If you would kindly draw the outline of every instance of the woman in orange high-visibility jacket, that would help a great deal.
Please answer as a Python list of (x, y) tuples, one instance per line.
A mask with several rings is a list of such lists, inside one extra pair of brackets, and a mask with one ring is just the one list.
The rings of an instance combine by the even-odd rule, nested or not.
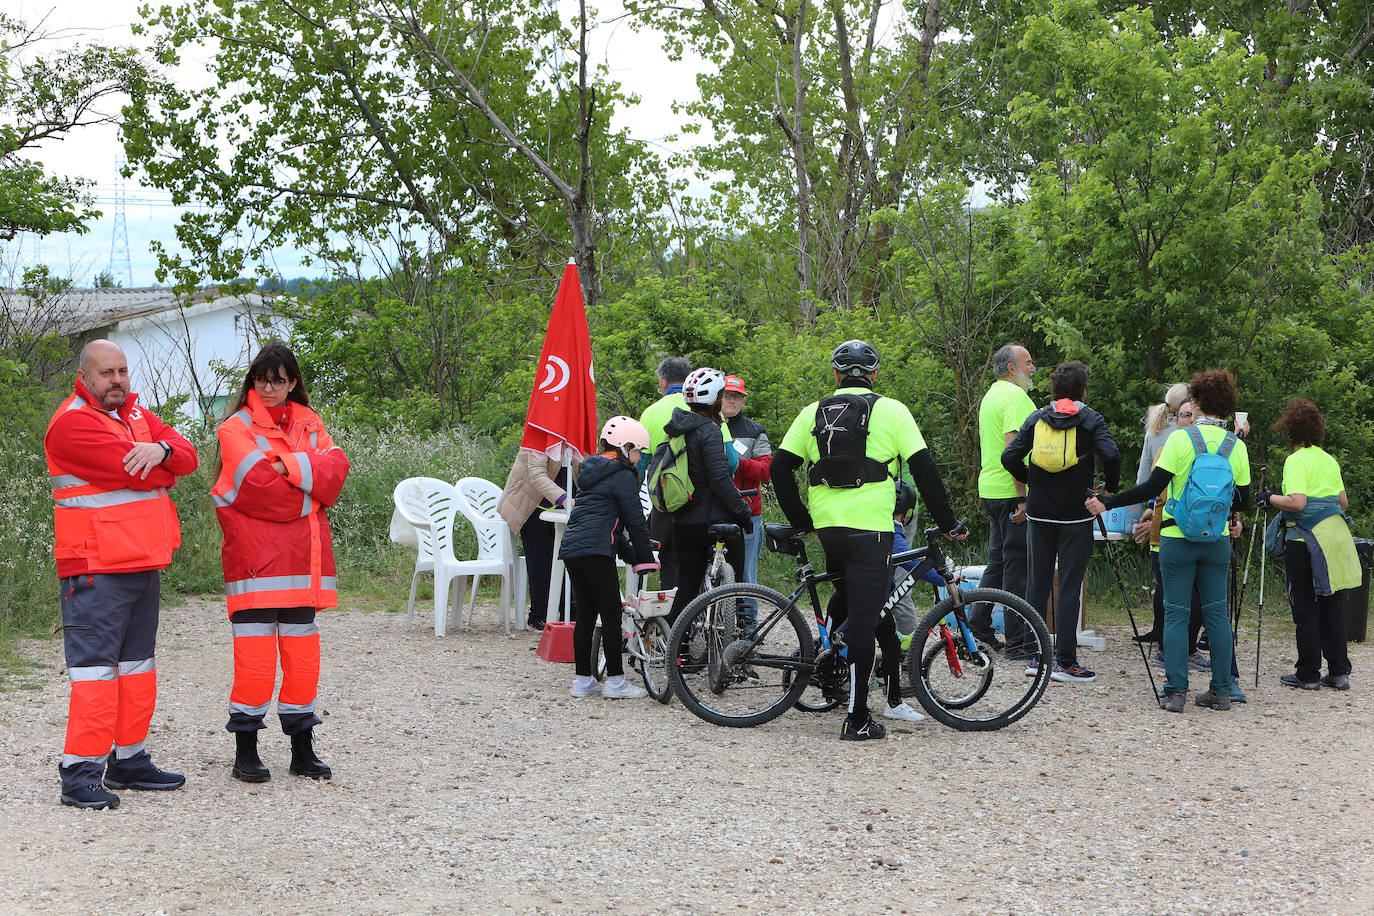
[(331, 769), (316, 757), (312, 742), (313, 727), (321, 723), (315, 709), (320, 663), (320, 643), (315, 611), (336, 606), (335, 571), (330, 527), (324, 510), (337, 500), (350, 466), (346, 455), (331, 440), (320, 417), (308, 407), (308, 395), (292, 350), (276, 342), (265, 345), (250, 365), (231, 415), (218, 428), (221, 467), (212, 494), (224, 536), (222, 558), (228, 607), (233, 632), (234, 676), (227, 729), (235, 734), (237, 744), (232, 776), (247, 782), (265, 782), (271, 775), (257, 753), (257, 736), (270, 705), (279, 654), (283, 676), (278, 698), (278, 716), (292, 746), (290, 773), (315, 778), (331, 778)]

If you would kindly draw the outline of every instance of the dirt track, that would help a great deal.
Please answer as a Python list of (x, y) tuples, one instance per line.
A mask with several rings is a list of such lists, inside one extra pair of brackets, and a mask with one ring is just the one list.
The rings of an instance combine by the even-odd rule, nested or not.
[(1101, 674), (1093, 686), (1054, 686), (1031, 716), (1000, 733), (961, 734), (926, 721), (871, 744), (841, 745), (838, 716), (791, 713), (763, 728), (739, 731), (706, 725), (675, 704), (569, 698), (570, 667), (537, 660), (533, 633), (507, 639), (489, 614), (473, 628), (438, 640), (421, 627), (406, 633), (404, 614), (332, 612), (322, 616), (325, 661), (318, 749), (337, 775), (320, 784), (286, 774), (287, 740), (273, 729), (262, 734), (273, 781), (253, 787), (231, 779), (232, 739), (223, 729), (230, 676), (229, 638), (222, 603), (195, 599), (164, 613), (158, 657), (162, 692), (148, 746), (158, 761), (189, 776), (185, 790), (166, 794), (125, 792), (118, 812), (82, 812), (58, 806), (56, 771), (66, 713), (66, 682), (58, 639), (31, 643), (40, 689), (9, 689), (0, 718), (0, 758), (9, 763), (0, 874), (9, 912), (531, 912), (1292, 913), (1374, 912), (1374, 680), (1374, 650), (1352, 643), (1354, 690), (1307, 693), (1277, 686), (1290, 658), (1275, 647), (1249, 704), (1221, 714), (1191, 706), (1182, 717), (1151, 709), (1139, 658), (1119, 632), (1089, 661)]

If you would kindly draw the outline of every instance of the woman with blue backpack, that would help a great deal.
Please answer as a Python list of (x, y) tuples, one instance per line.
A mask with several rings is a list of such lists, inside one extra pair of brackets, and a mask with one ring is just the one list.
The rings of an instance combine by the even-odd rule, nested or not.
[(1170, 712), (1183, 712), (1188, 688), (1188, 624), (1192, 590), (1195, 583), (1202, 600), (1202, 612), (1212, 651), (1210, 690), (1195, 697), (1195, 704), (1219, 710), (1231, 709), (1232, 634), (1227, 611), (1227, 591), (1232, 529), (1239, 524), (1238, 513), (1249, 500), (1250, 469), (1245, 443), (1225, 428), (1226, 418), (1232, 414), (1238, 399), (1234, 378), (1227, 370), (1209, 370), (1195, 374), (1189, 384), (1195, 407), (1194, 425), (1173, 432), (1160, 450), (1153, 472), (1143, 484), (1104, 499), (1088, 498), (1086, 506), (1095, 516), (1111, 508), (1139, 503), (1167, 488), (1162, 517), (1159, 557), (1164, 591), (1165, 619), (1165, 683), (1161, 705)]

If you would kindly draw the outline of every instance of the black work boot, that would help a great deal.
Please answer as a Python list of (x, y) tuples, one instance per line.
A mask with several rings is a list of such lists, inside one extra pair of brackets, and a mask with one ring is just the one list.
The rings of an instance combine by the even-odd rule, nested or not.
[(332, 775), (331, 768), (316, 757), (312, 744), (312, 729), (307, 729), (291, 736), (292, 753), (289, 770), (293, 774), (318, 779), (330, 779)]
[(233, 777), (242, 781), (253, 783), (264, 782), (270, 780), (270, 771), (261, 761), (257, 748), (258, 730), (235, 732), (236, 742), (236, 754), (232, 770)]

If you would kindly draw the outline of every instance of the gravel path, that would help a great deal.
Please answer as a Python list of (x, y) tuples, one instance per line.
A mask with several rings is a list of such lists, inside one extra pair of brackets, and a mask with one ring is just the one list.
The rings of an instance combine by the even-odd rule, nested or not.
[(219, 600), (193, 600), (164, 612), (159, 651), (160, 701), (149, 745), (157, 761), (188, 774), (186, 789), (166, 794), (125, 792), (118, 812), (79, 812), (59, 805), (55, 767), (65, 721), (67, 688), (58, 640), (29, 643), (39, 689), (9, 689), (0, 714), (0, 757), (8, 766), (0, 873), (7, 912), (830, 913), (1374, 913), (1374, 712), (1368, 699), (1374, 649), (1352, 643), (1355, 690), (1307, 693), (1277, 686), (1289, 654), (1269, 648), (1260, 688), (1228, 715), (1195, 708), (1175, 717), (1151, 708), (1141, 663), (1119, 631), (1091, 662), (1101, 675), (1093, 686), (1053, 686), (1027, 719), (996, 734), (962, 734), (929, 722), (893, 730), (887, 741), (856, 745), (838, 743), (839, 714), (790, 714), (757, 730), (722, 729), (697, 720), (677, 704), (568, 698), (571, 666), (545, 664), (534, 655), (534, 633), (506, 639), (490, 612), (471, 629), (438, 640), (420, 628), (407, 633), (403, 613), (331, 612), (323, 616), (325, 722), (316, 745), (336, 777), (319, 784), (286, 773), (287, 740), (275, 729), (262, 733), (273, 781), (253, 787), (231, 779), (232, 739), (223, 729), (230, 673), (227, 623)]

